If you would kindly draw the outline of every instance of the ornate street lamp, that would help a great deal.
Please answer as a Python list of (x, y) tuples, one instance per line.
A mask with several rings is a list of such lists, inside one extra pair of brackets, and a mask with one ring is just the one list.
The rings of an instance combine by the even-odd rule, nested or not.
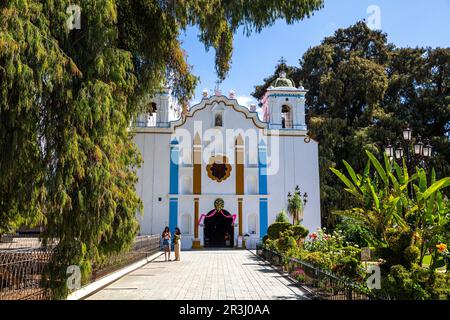
[[(297, 185), (294, 190), (294, 194), (291, 194), (291, 192), (288, 192), (287, 196), (288, 200), (288, 207), (287, 209), (290, 214), (294, 216), (294, 214), (298, 214), (298, 222), (304, 221), (303, 220), (303, 211), (305, 206), (308, 201), (308, 194), (305, 192), (302, 196), (302, 194), (298, 185)], [(301, 203), (298, 202), (301, 201)], [(295, 223), (295, 221), (292, 222)]]
[(432, 146), (430, 145), (429, 140), (426, 140), (427, 144), (424, 146), (423, 147), (422, 151), (422, 155), (427, 158), (430, 158), (432, 154)]
[(419, 135), (417, 140), (415, 144), (414, 145), (414, 153), (417, 157), (418, 156), (422, 155), (423, 145), (423, 143), (422, 143), (420, 135)]
[(400, 143), (398, 143), (396, 148), (395, 151), (395, 157), (397, 160), (401, 160), (403, 157), (403, 148), (402, 148)]
[(385, 149), (386, 154), (389, 159), (392, 159), (394, 156), (394, 149), (389, 140), (388, 139), (388, 144)]
[(428, 139), (423, 142), (419, 134), (415, 140), (412, 135), (412, 130), (409, 125), (403, 129), (402, 134), (402, 138), (396, 142), (395, 146), (392, 145), (389, 139), (387, 145), (385, 148), (385, 152), (389, 159), (394, 159), (400, 163), (405, 160), (409, 172), (416, 166), (420, 166), (425, 169), (432, 155), (432, 147)]
[(409, 126), (409, 124), (403, 131), (403, 139), (408, 142), (412, 140), (412, 131)]

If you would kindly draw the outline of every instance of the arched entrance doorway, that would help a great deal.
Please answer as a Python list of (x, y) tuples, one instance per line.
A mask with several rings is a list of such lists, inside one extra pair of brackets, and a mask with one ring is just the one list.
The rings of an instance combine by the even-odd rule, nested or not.
[[(206, 215), (211, 217), (205, 217), (204, 224), (204, 247), (234, 247), (234, 228), (232, 224), (233, 221), (232, 216), (228, 211), (222, 209), (221, 212), (217, 211), (213, 209)], [(210, 216), (215, 211), (216, 211), (214, 215)]]

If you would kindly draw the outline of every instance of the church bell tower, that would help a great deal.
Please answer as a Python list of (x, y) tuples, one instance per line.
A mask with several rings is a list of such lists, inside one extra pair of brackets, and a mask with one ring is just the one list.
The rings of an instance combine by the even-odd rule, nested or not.
[(301, 85), (296, 89), (294, 82), (286, 77), (286, 71), (281, 71), (278, 78), (275, 80), (267, 90), (262, 100), (263, 120), (269, 124), (269, 128), (283, 130), (307, 130), (305, 119), (305, 95), (307, 92)]
[(170, 89), (164, 87), (159, 92), (148, 98), (147, 103), (149, 107), (147, 112), (139, 115), (134, 122), (137, 127), (158, 127), (165, 128), (170, 126), (170, 122), (178, 118), (179, 116), (179, 109), (175, 108), (171, 103)]

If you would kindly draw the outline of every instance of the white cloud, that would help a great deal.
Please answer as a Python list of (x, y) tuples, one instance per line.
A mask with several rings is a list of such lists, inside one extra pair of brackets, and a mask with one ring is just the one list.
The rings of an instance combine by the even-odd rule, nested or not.
[(249, 108), (250, 105), (253, 104), (257, 105), (257, 103), (256, 99), (250, 96), (237, 96), (236, 98), (239, 104), (241, 105)]

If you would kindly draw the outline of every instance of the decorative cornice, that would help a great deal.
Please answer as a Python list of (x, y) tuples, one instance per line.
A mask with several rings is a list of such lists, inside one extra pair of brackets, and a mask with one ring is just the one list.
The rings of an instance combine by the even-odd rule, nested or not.
[(266, 122), (262, 122), (259, 118), (257, 112), (252, 112), (247, 108), (243, 106), (239, 105), (236, 99), (230, 99), (223, 95), (219, 96), (212, 96), (208, 98), (204, 98), (200, 103), (192, 107), (186, 115), (178, 120), (171, 123), (171, 128), (175, 129), (185, 124), (188, 118), (192, 118), (195, 114), (197, 112), (204, 109), (208, 106), (218, 103), (222, 102), (226, 107), (230, 107), (234, 110), (243, 114), (248, 119), (252, 120), (253, 124), (260, 129), (267, 129), (268, 125)]
[[(142, 134), (148, 133), (165, 134), (173, 134), (176, 128), (183, 126), (186, 122), (188, 118), (192, 118), (196, 112), (200, 111), (213, 104), (223, 102), (225, 106), (243, 114), (246, 119), (250, 119), (256, 127), (262, 130), (262, 134), (266, 136), (299, 136), (308, 137), (306, 130), (293, 129), (285, 130), (286, 129), (276, 130), (270, 129), (267, 123), (260, 120), (257, 112), (252, 112), (247, 108), (240, 105), (236, 99), (231, 99), (223, 95), (219, 96), (212, 96), (208, 98), (203, 98), (201, 102), (191, 108), (187, 114), (177, 120), (171, 121), (169, 127), (138, 127), (134, 128), (134, 132)], [(303, 90), (292, 88), (289, 93), (278, 90), (280, 94), (286, 95), (291, 93), (297, 96), (302, 92), (306, 92), (308, 90)], [(275, 88), (271, 92), (277, 91)]]

